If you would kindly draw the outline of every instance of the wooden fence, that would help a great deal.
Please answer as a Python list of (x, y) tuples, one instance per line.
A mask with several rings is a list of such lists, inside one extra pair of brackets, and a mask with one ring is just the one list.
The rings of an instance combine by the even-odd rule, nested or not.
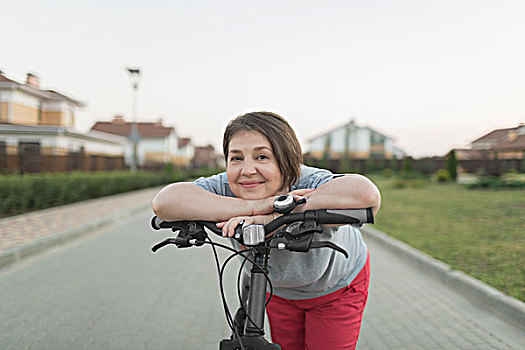
[(55, 155), (43, 155), (35, 153), (33, 154), (26, 154), (14, 155), (0, 154), (0, 173), (27, 173), (50, 172), (66, 172), (76, 170), (90, 171), (111, 170), (121, 170), (126, 168), (123, 156), (117, 156), (113, 157), (109, 156), (87, 155), (80, 153), (71, 153), (63, 156)]
[[(323, 161), (311, 158), (305, 156), (305, 163), (315, 166), (325, 167), (335, 172), (344, 172), (369, 173), (388, 168), (398, 171), (403, 169), (405, 160), (371, 159), (358, 159), (350, 160), (344, 168), (342, 167), (339, 159), (330, 159), (327, 164), (323, 164)], [(477, 160), (458, 160), (458, 167), (461, 171), (469, 173), (498, 176), (508, 172), (512, 169), (521, 172), (525, 172), (525, 160), (519, 159), (481, 159)], [(411, 159), (410, 162), (412, 170), (425, 174), (432, 174), (439, 169), (445, 168), (445, 159), (441, 158), (425, 158), (421, 159)]]

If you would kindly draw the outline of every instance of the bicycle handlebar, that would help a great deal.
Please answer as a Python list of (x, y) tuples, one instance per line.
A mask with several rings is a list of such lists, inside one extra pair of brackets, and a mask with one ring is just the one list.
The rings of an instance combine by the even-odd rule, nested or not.
[[(372, 208), (352, 209), (328, 209), (308, 210), (304, 212), (287, 214), (279, 217), (264, 226), (265, 233), (268, 234), (274, 231), (282, 225), (288, 224), (309, 219), (314, 219), (320, 224), (348, 224), (352, 225), (373, 224), (374, 218)], [(150, 225), (156, 230), (164, 228), (176, 228), (188, 222), (194, 222), (202, 225), (218, 235), (222, 235), (222, 231), (218, 228), (214, 222), (208, 221), (193, 220), (177, 221), (164, 221), (154, 216)]]

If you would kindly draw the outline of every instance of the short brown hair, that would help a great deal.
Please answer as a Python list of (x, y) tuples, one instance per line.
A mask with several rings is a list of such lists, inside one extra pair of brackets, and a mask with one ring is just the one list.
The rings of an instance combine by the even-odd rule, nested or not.
[(223, 150), (226, 162), (228, 162), (229, 143), (233, 137), (240, 132), (245, 131), (256, 131), (261, 133), (267, 138), (271, 145), (279, 168), (283, 177), (283, 182), (280, 190), (289, 189), (293, 184), (297, 182), (300, 176), (300, 166), (303, 160), (301, 147), (293, 129), (284, 118), (274, 113), (268, 112), (251, 112), (237, 117), (229, 122), (225, 130), (223, 141)]

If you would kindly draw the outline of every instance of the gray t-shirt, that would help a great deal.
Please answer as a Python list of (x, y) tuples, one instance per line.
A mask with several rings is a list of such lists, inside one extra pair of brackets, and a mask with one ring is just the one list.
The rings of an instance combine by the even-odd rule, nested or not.
[[(330, 241), (346, 250), (349, 254), (349, 259), (345, 258), (343, 254), (328, 248), (312, 249), (308, 253), (284, 251), (275, 249), (271, 251), (268, 268), (275, 295), (292, 300), (309, 299), (325, 295), (349, 285), (365, 265), (367, 257), (367, 248), (359, 230), (354, 226), (345, 225), (337, 227), (323, 227), (323, 233), (314, 235), (313, 241)], [(291, 190), (299, 189), (316, 188), (336, 177), (343, 176), (333, 174), (326, 170), (301, 165), (301, 177), (298, 182), (292, 186)], [(197, 179), (194, 184), (210, 192), (224, 196), (235, 197), (229, 186), (226, 173), (221, 173), (210, 177)]]

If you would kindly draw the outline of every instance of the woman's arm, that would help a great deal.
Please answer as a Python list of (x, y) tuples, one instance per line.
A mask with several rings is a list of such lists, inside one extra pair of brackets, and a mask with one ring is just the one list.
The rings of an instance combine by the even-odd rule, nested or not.
[(377, 187), (367, 178), (361, 175), (355, 174), (348, 174), (341, 177), (335, 178), (320, 186), (314, 191), (303, 195), (307, 198), (307, 202), (296, 209), (302, 211), (314, 209), (339, 209), (372, 207), (375, 215), (378, 211), (381, 204), (381, 196)]
[[(295, 211), (300, 212), (308, 210), (321, 209), (352, 209), (372, 207), (375, 215), (378, 211), (381, 203), (381, 198), (379, 190), (370, 180), (363, 176), (355, 174), (347, 174), (347, 175), (333, 179), (315, 189), (302, 189), (293, 191), (290, 193), (299, 198), (302, 197), (307, 197), (307, 202), (303, 205), (298, 206)], [(266, 224), (280, 215), (276, 213), (265, 215), (260, 215), (264, 213), (257, 213), (257, 215), (251, 216), (238, 215), (216, 225), (220, 228), (222, 228), (224, 236), (233, 237), (235, 228), (242, 222), (243, 227), (252, 224)], [(273, 202), (275, 197), (268, 198)]]
[(268, 214), (273, 211), (273, 198), (269, 198), (260, 200), (246, 200), (238, 198), (222, 196), (212, 193), (192, 183), (184, 182), (180, 182), (166, 186), (157, 194), (152, 203), (153, 210), (158, 218), (165, 221), (194, 220), (208, 220), (218, 222), (225, 221), (236, 216), (247, 216)]

